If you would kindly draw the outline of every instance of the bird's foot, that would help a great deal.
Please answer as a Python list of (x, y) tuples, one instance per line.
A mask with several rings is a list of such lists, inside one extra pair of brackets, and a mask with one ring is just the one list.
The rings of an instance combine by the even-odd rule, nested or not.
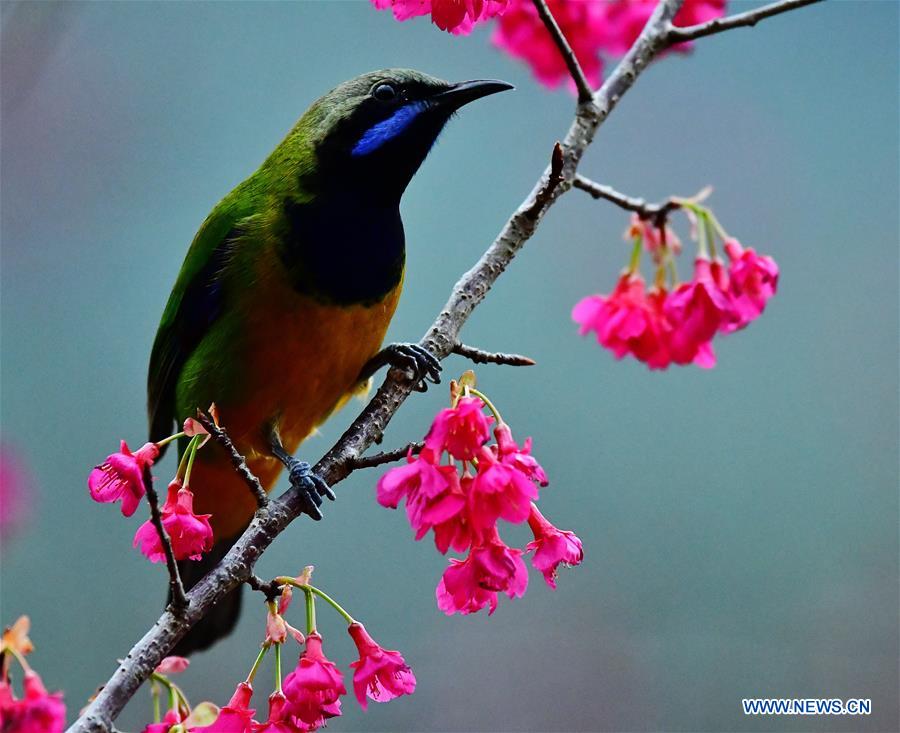
[(439, 384), (442, 367), (439, 360), (428, 350), (416, 343), (408, 343), (402, 342), (388, 345), (380, 353), (383, 362), (411, 373), (416, 386), (416, 390), (424, 392), (427, 388), (427, 383)]
[(314, 520), (318, 521), (323, 518), (321, 508), (323, 496), (333, 501), (336, 497), (333, 491), (324, 479), (312, 471), (311, 465), (307, 462), (291, 457), (287, 466), (291, 485), (303, 496), (303, 511)]

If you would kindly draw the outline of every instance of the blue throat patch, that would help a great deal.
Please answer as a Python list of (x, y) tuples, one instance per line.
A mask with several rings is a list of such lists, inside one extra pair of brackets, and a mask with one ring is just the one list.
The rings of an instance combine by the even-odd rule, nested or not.
[(366, 155), (376, 150), (384, 144), (396, 137), (409, 127), (419, 114), (427, 108), (427, 102), (417, 101), (405, 105), (397, 109), (392, 116), (374, 125), (364, 133), (351, 151), (351, 156), (361, 156)]

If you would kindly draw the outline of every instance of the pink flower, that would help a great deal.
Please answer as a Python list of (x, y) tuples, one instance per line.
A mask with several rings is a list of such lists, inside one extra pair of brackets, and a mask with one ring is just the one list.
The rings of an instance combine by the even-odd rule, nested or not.
[[(530, 66), (535, 77), (544, 85), (552, 88), (567, 80), (574, 90), (567, 67), (556, 45), (537, 13), (532, 0), (511, 0), (507, 9), (499, 19), (492, 38), (494, 44), (515, 58), (523, 60)], [(603, 2), (585, 2), (581, 0), (549, 0), (548, 6), (585, 72), (587, 78), (593, 87), (599, 86), (602, 74), (602, 63), (598, 54), (605, 35), (604, 27), (605, 15)]]
[(451, 455), (459, 460), (471, 460), (490, 436), (490, 418), (484, 415), (484, 403), (479, 397), (462, 397), (454, 408), (445, 408), (437, 415), (425, 440), (425, 446), (437, 455), (446, 449)]
[(665, 301), (665, 313), (672, 327), (668, 342), (673, 361), (679, 364), (695, 363), (703, 367), (712, 367), (716, 362), (709, 343), (721, 325), (731, 318), (732, 308), (727, 294), (720, 288), (713, 275), (710, 260), (699, 256), (695, 262), (695, 273), (692, 282), (681, 284)]
[[(319, 726), (309, 726), (293, 718), (290, 713), (285, 695), (276, 691), (269, 696), (269, 714), (267, 720), (262, 723), (252, 722), (250, 729), (253, 733), (298, 733), (298, 731), (314, 731)], [(222, 733), (226, 733), (225, 728)]]
[(531, 454), (532, 441), (530, 437), (525, 440), (524, 447), (520, 448), (512, 436), (511, 430), (507, 424), (503, 423), (495, 428), (494, 433), (497, 443), (497, 453), (502, 463), (511, 465), (531, 480), (537, 482), (541, 486), (547, 486), (549, 482), (546, 474), (541, 466)]
[[(657, 0), (605, 0), (601, 5), (605, 11), (604, 30), (602, 41), (603, 50), (608, 54), (617, 56), (625, 54), (640, 34), (657, 4)], [(705, 22), (724, 14), (725, 0), (686, 0), (672, 23), (677, 26), (687, 26)], [(692, 44), (679, 44), (677, 50), (688, 50)]]
[(725, 241), (725, 248), (730, 260), (728, 272), (728, 292), (736, 317), (724, 330), (728, 332), (742, 328), (761, 314), (765, 308), (767, 302), (777, 291), (779, 268), (771, 257), (757, 255), (753, 248), (744, 249), (738, 240), (732, 238)]
[(121, 511), (124, 516), (129, 517), (134, 513), (145, 492), (143, 480), (143, 471), (154, 463), (159, 454), (158, 445), (148, 442), (133, 455), (123, 439), (119, 452), (109, 455), (104, 463), (94, 468), (89, 476), (88, 485), (91, 496), (97, 502), (108, 503), (122, 499)]
[(499, 461), (491, 450), (483, 447), (478, 457), (478, 471), (469, 493), (469, 521), (476, 530), (483, 531), (494, 527), (499, 518), (512, 523), (520, 523), (526, 520), (529, 514), (531, 501), (538, 497), (538, 488), (525, 474), (513, 466)]
[(156, 673), (166, 675), (180, 673), (186, 670), (190, 664), (190, 660), (184, 657), (176, 656), (166, 656), (155, 670)]
[(663, 231), (649, 221), (641, 219), (636, 213), (631, 216), (629, 227), (625, 233), (625, 238), (630, 241), (637, 237), (641, 238), (644, 248), (651, 256), (654, 262), (659, 266), (664, 260), (665, 251), (670, 251), (677, 256), (682, 252), (682, 244), (676, 233), (666, 224), (665, 229), (665, 243), (663, 239)]
[(503, 12), (509, 0), (370, 0), (377, 9), (392, 8), (394, 16), (398, 21), (404, 21), (413, 17), (431, 14), (433, 23), (443, 30), (458, 34), (469, 34), (476, 23), (486, 20)]
[(174, 726), (182, 722), (182, 717), (176, 710), (170, 709), (165, 714), (161, 722), (148, 724), (144, 729), (142, 733), (167, 733)]
[(218, 716), (212, 724), (206, 726), (191, 728), (192, 733), (202, 732), (207, 733), (247, 733), (255, 722), (252, 718), (255, 710), (248, 707), (253, 693), (251, 685), (246, 682), (240, 682), (228, 704), (220, 709)]
[(620, 278), (613, 292), (607, 296), (598, 295), (588, 296), (575, 305), (572, 312), (572, 319), (581, 326), (579, 330), (582, 335), (594, 330), (600, 344), (613, 352), (619, 360), (629, 353), (653, 369), (667, 368), (671, 360), (668, 350), (666, 336), (667, 325), (661, 307), (666, 297), (664, 291), (654, 290), (648, 295), (645, 291), (644, 282), (640, 275), (625, 272)]
[(367, 706), (367, 696), (377, 702), (385, 702), (400, 696), (414, 693), (416, 685), (415, 676), (399, 652), (385, 649), (375, 642), (360, 623), (353, 623), (347, 628), (356, 645), (360, 656), (359, 660), (349, 665), (354, 669), (353, 684), (355, 694), (361, 707), (365, 710)]
[[(197, 560), (212, 548), (213, 534), (209, 521), (210, 514), (196, 515), (193, 511), (193, 495), (188, 488), (182, 488), (180, 479), (176, 478), (169, 484), (167, 500), (161, 509), (162, 524), (169, 536), (176, 560), (192, 559)], [(152, 562), (164, 562), (166, 557), (158, 534), (152, 522), (148, 519), (136, 532), (133, 544)]]
[(20, 453), (5, 442), (0, 442), (0, 540), (8, 539), (14, 531), (22, 525), (30, 511), (33, 497), (33, 485), (30, 474)]
[(532, 510), (528, 520), (535, 539), (526, 546), (526, 552), (533, 550), (532, 565), (543, 574), (546, 583), (552, 588), (556, 589), (556, 576), (559, 565), (575, 566), (580, 564), (583, 559), (583, 549), (581, 540), (571, 531), (560, 530), (550, 523), (539, 511), (536, 506), (532, 505)]
[(432, 527), (451, 521), (460, 514), (465, 505), (465, 498), (462, 492), (457, 471), (454, 466), (438, 466), (434, 452), (426, 446), (416, 458), (410, 452), (407, 457), (407, 465), (390, 469), (378, 482), (378, 502), (386, 507), (396, 508), (403, 497), (407, 499), (407, 514), (410, 524), (416, 532), (416, 539), (421, 539)]
[(282, 614), (289, 604), (292, 593), (283, 591), (279, 605), (274, 612), (270, 608), (267, 614), (265, 644), (277, 643), (280, 644), (285, 642), (289, 633), (300, 644), (305, 643), (304, 635), (299, 630), (287, 623)]
[(437, 606), (448, 615), (455, 613), (468, 614), (476, 612), (489, 605), (489, 616), (497, 607), (497, 593), (504, 592), (511, 598), (523, 596), (528, 582), (527, 570), (521, 556), (524, 551), (507, 547), (494, 530), (491, 537), (483, 544), (472, 548), (465, 560), (452, 559), (436, 589)]
[(65, 706), (61, 693), (48, 693), (39, 675), (32, 670), (26, 670), (23, 677), (24, 698), (20, 700), (16, 699), (6, 681), (0, 683), (0, 727), (4, 733), (61, 733), (65, 723)]
[(311, 726), (322, 726), (325, 719), (341, 715), (339, 696), (347, 693), (342, 674), (333, 662), (327, 659), (322, 651), (322, 638), (318, 633), (314, 632), (307, 636), (305, 650), (299, 659), (298, 666), (285, 679), (282, 686), (290, 713), (304, 723)]

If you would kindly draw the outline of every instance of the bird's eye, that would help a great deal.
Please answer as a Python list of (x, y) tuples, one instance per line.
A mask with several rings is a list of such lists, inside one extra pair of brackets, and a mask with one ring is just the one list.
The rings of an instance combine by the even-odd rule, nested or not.
[(397, 89), (392, 85), (388, 83), (380, 83), (373, 88), (372, 95), (374, 98), (380, 101), (391, 101), (397, 97)]

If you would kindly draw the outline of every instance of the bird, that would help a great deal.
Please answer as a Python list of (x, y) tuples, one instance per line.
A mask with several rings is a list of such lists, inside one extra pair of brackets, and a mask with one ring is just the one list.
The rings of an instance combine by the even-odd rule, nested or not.
[[(301, 443), (354, 394), (365, 390), (373, 374), (384, 365), (405, 368), (421, 389), (439, 381), (440, 362), (414, 342), (381, 346), (400, 297), (405, 271), (405, 235), (399, 207), (402, 195), (450, 118), (463, 106), (480, 98), (514, 88), (506, 82), (482, 79), (453, 83), (410, 69), (391, 68), (367, 73), (340, 84), (313, 103), (257, 170), (222, 199), (203, 222), (191, 244), (166, 305), (153, 343), (148, 372), (148, 412), (150, 441), (160, 442), (187, 418), (215, 403), (219, 422), (267, 492), (272, 490), (283, 468), (304, 498), (304, 512), (320, 520), (323, 497), (335, 499), (331, 488), (295, 455)], [(212, 441), (196, 454), (190, 482), (196, 512), (210, 514), (215, 546), (200, 561), (179, 561), (182, 580), (189, 590), (223, 557), (249, 523), (258, 505), (222, 447)], [(183, 637), (173, 652), (184, 656), (207, 648), (231, 632), (240, 614), (241, 588), (231, 592)], [(181, 439), (178, 451), (185, 452), (188, 440)]]

